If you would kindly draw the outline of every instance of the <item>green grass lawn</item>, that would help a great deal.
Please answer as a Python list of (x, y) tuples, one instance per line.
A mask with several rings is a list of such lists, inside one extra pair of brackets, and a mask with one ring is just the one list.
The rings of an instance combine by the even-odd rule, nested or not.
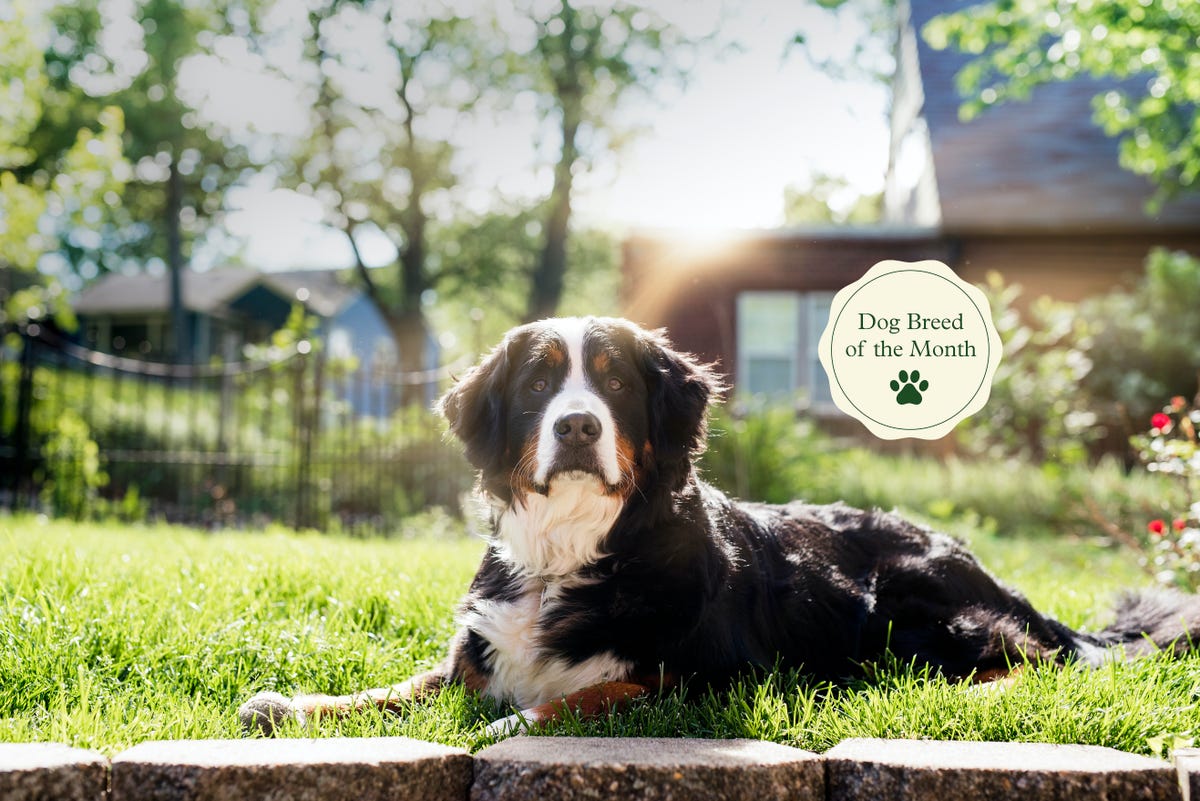
[[(483, 545), (443, 518), (429, 517), (411, 523), (418, 536), (370, 541), (277, 532), (209, 534), (183, 529), (55, 522), (31, 517), (0, 517), (0, 741), (59, 741), (112, 754), (145, 739), (239, 737), (237, 704), (259, 690), (345, 692), (393, 683), (437, 662), (453, 629), (453, 609), (473, 573)], [(558, 723), (549, 733), (765, 738), (821, 752), (849, 736), (1080, 742), (1150, 753), (1149, 737), (1200, 734), (1200, 657), (1116, 665), (1092, 673), (1079, 669), (1027, 671), (1010, 689), (1000, 691), (948, 684), (903, 667), (887, 670), (873, 681), (835, 688), (809, 686), (795, 676), (778, 675), (716, 695), (696, 686), (643, 702), (601, 721)], [(1146, 582), (1130, 557), (1080, 541), (996, 538), (962, 524), (950, 530), (968, 539), (993, 571), (1028, 594), (1036, 604), (1074, 626), (1100, 626), (1114, 590)], [(401, 717), (369, 712), (344, 721), (322, 721), (314, 731), (319, 736), (405, 735), (474, 748), (483, 745), (482, 726), (503, 711), (487, 701), (454, 689)]]

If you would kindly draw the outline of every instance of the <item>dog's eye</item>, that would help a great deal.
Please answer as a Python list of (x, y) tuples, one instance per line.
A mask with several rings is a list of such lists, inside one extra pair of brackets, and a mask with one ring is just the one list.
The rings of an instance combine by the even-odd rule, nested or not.
[(544, 379), (537, 379), (530, 384), (530, 389), (535, 393), (540, 393), (545, 391), (548, 386), (548, 382)]
[(607, 387), (610, 391), (617, 392), (624, 388), (624, 383), (618, 378), (612, 377), (607, 380)]

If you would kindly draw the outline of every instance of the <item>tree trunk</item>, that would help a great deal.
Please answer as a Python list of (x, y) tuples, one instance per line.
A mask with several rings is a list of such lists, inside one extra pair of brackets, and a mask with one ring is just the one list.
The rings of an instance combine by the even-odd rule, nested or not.
[(184, 264), (180, 223), (183, 195), (181, 177), (177, 168), (177, 161), (173, 156), (168, 176), (165, 213), (167, 260), (170, 282), (170, 319), (173, 342), (171, 353), (174, 363), (190, 363), (192, 359), (192, 345), (187, 329), (185, 311), (183, 304), (182, 289)]
[[(409, 239), (400, 255), (400, 268), (402, 275), (400, 304), (391, 326), (399, 350), (401, 370), (406, 373), (413, 373), (427, 369), (425, 354), (429, 333), (428, 325), (422, 307), (422, 296), (429, 287), (429, 280), (425, 270), (425, 224), (424, 213), (418, 208), (414, 208), (409, 224), (405, 226)], [(406, 406), (425, 403), (427, 384), (405, 383), (401, 393), (401, 403)]]
[(571, 196), (573, 181), (573, 168), (578, 157), (576, 138), (581, 116), (568, 104), (564, 104), (562, 129), (563, 141), (561, 155), (555, 170), (555, 179), (546, 221), (544, 247), (532, 275), (525, 320), (529, 322), (554, 315), (561, 301), (567, 264), (567, 247), (571, 208)]
[[(415, 251), (410, 247), (402, 249), (396, 266), (401, 272), (402, 285), (401, 302), (395, 305), (388, 303), (371, 277), (358, 249), (351, 230), (348, 226), (344, 230), (355, 258), (355, 267), (368, 297), (387, 325), (398, 353), (399, 371), (409, 374), (427, 369), (424, 359), (425, 349), (428, 338), (428, 327), (420, 301), (425, 287), (422, 282), (427, 280), (421, 267), (423, 257), (423, 245), (418, 245)], [(406, 380), (398, 386), (398, 402), (402, 405), (424, 404), (427, 397), (425, 390), (427, 384), (410, 383)]]

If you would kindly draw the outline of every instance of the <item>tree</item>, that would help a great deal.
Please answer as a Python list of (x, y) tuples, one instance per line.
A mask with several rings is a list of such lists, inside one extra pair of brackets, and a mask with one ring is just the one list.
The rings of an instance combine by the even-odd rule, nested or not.
[[(401, 5), (383, 0), (329, 0), (311, 5), (299, 27), (304, 46), (302, 65), (272, 64), (277, 73), (286, 75), (311, 103), (310, 127), (281, 144), (282, 157), (277, 164), (281, 184), (321, 201), (327, 225), (344, 235), (351, 250), (356, 277), (386, 321), (397, 344), (403, 371), (423, 370), (429, 330), (423, 306), (428, 295), (453, 276), (458, 266), (430, 257), (430, 238), (435, 219), (431, 204), (446, 201), (457, 179), (451, 167), (452, 148), (445, 130), (435, 131), (437, 120), (467, 112), (481, 92), (466, 78), (486, 60), (477, 53), (483, 41), (470, 21), (418, 3)], [(395, 248), (395, 261), (389, 271), (369, 270), (359, 244), (366, 235), (383, 236)]]
[(572, 0), (561, 0), (546, 17), (532, 14), (537, 30), (536, 44), (522, 59), (533, 89), (543, 98), (543, 112), (556, 121), (560, 138), (553, 187), (546, 210), (543, 246), (531, 276), (525, 319), (530, 320), (553, 315), (561, 302), (566, 272), (574, 180), (589, 156), (615, 146), (620, 138), (611, 123), (622, 101), (636, 90), (651, 91), (662, 78), (683, 76), (677, 60), (682, 50), (693, 45), (680, 30), (638, 6), (619, 2), (603, 8), (572, 4)]
[[(139, 267), (156, 261), (165, 265), (171, 276), (174, 351), (177, 360), (188, 361), (191, 336), (185, 331), (180, 285), (193, 245), (222, 210), (225, 191), (240, 180), (248, 164), (244, 151), (231, 141), (221, 141), (201, 124), (194, 108), (181, 97), (180, 75), (188, 59), (204, 53), (216, 30), (244, 28), (245, 9), (233, 0), (214, 5), (177, 0), (137, 0), (124, 19), (104, 21), (105, 10), (99, 0), (78, 0), (52, 6), (46, 15), (54, 32), (44, 56), (49, 85), (62, 99), (42, 119), (31, 136), (39, 153), (52, 157), (80, 128), (94, 126), (99, 108), (118, 107), (125, 118), (124, 151), (134, 167), (125, 190), (83, 229), (62, 231), (60, 252), (71, 269), (85, 279), (133, 264)], [(113, 44), (113, 30), (124, 31), (125, 42)], [(28, 166), (33, 172), (47, 166), (36, 160)]]
[(38, 134), (47, 119), (64, 106), (64, 97), (48, 80), (43, 42), (49, 31), (45, 19), (31, 13), (24, 0), (16, 0), (8, 16), (0, 19), (0, 275), (0, 323), (18, 323), (52, 314), (64, 328), (74, 326), (60, 286), (52, 277), (40, 277), (37, 271), (42, 258), (66, 245), (57, 232), (94, 230), (102, 210), (116, 205), (130, 170), (121, 153), (122, 115), (118, 108), (99, 108), (90, 127), (80, 127), (50, 143)]
[[(1053, 0), (1000, 0), (931, 20), (923, 35), (935, 49), (953, 46), (975, 56), (957, 76), (960, 92), (970, 96), (960, 111), (967, 119), (996, 104), (1027, 97), (1036, 86), (1049, 82), (1070, 80), (1082, 75), (1113, 79), (1118, 87), (1097, 94), (1093, 104), (1095, 116), (1108, 135), (1120, 137), (1120, 165), (1150, 178), (1158, 187), (1155, 204), (1181, 191), (1197, 191), (1200, 172), (1200, 61), (1196, 56), (1200, 32), (1200, 5), (1190, 0), (1111, 0), (1101, 3), (1081, 3)], [(1126, 88), (1136, 81), (1145, 91)]]
[[(553, 310), (559, 304), (570, 251), (568, 240), (572, 182), (591, 157), (613, 149), (623, 135), (608, 123), (616, 101), (636, 85), (647, 86), (671, 70), (664, 52), (676, 46), (674, 29), (632, 6), (622, 6), (612, 12), (571, 8), (505, 11), (466, 20), (437, 2), (400, 4), (383, 0), (325, 0), (311, 5), (289, 34), (304, 41), (303, 63), (297, 67), (282, 60), (272, 64), (311, 105), (309, 128), (280, 143), (279, 183), (321, 201), (327, 225), (347, 238), (357, 279), (386, 319), (399, 346), (402, 370), (421, 370), (429, 327), (427, 309), (430, 298), (487, 291), (499, 293), (488, 305), (505, 317), (513, 304), (509, 287), (522, 287), (517, 320), (534, 308)], [(524, 91), (540, 98), (542, 119), (562, 134), (551, 198), (543, 203), (494, 197), (487, 213), (463, 208), (462, 169), (454, 160), (456, 125), (465, 118), (477, 122)], [(366, 237), (384, 238), (394, 247), (395, 261), (386, 269), (368, 269), (361, 246)], [(270, 57), (270, 31), (260, 31), (261, 51)]]
[(784, 189), (784, 220), (787, 225), (819, 223), (840, 225), (847, 224), (866, 224), (878, 222), (882, 216), (883, 192), (864, 195), (855, 194), (846, 178), (835, 176), (816, 174), (810, 178), (808, 186), (790, 186)]
[[(436, 226), (431, 242), (432, 258), (450, 269), (447, 279), (438, 284), (438, 302), (431, 312), (439, 333), (454, 335), (462, 344), (458, 351), (479, 353), (489, 344), (501, 340), (506, 330), (524, 319), (528, 298), (530, 275), (543, 240), (541, 220), (547, 215), (543, 204), (505, 206), (481, 215), (459, 215), (452, 221)], [(619, 315), (620, 243), (614, 235), (598, 229), (575, 229), (568, 240), (567, 269), (564, 278), (564, 300), (555, 312), (561, 314)], [(487, 309), (482, 319), (472, 320), (473, 310)]]

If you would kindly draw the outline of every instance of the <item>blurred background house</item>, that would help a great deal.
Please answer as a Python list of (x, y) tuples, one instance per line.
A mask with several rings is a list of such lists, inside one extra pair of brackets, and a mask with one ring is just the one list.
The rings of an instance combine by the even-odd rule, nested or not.
[(992, 271), (1025, 288), (1024, 302), (1042, 295), (1073, 301), (1131, 283), (1143, 273), (1147, 253), (1156, 246), (1200, 255), (1200, 193), (1183, 194), (1149, 211), (1154, 185), (1119, 165), (1118, 143), (1093, 120), (1092, 97), (1120, 84), (1084, 78), (1038, 86), (1026, 102), (1010, 102), (966, 122), (959, 117), (963, 99), (954, 79), (970, 57), (952, 49), (936, 50), (918, 33), (933, 17), (973, 5), (962, 0), (914, 0), (898, 3), (897, 63), (892, 84), (889, 159), (880, 222), (866, 226), (804, 226), (697, 241), (667, 232), (640, 232), (627, 239), (623, 252), (623, 296), (626, 315), (647, 325), (668, 327), (678, 345), (718, 362), (741, 394), (807, 395), (816, 411), (836, 414), (816, 351), (833, 294), (882, 259), (943, 260), (968, 280), (982, 284)]
[[(238, 360), (246, 345), (261, 344), (286, 323), (296, 304), (319, 320), (319, 334), (328, 338), (331, 351), (340, 358), (354, 357), (364, 364), (395, 364), (395, 344), (385, 321), (361, 291), (338, 280), (337, 271), (312, 270), (264, 273), (243, 267), (185, 272), (182, 297), (192, 361), (207, 362), (214, 358)], [(80, 324), (78, 338), (85, 345), (109, 353), (159, 361), (168, 360), (176, 351), (170, 319), (169, 279), (167, 275), (108, 273), (85, 287), (71, 303)]]

